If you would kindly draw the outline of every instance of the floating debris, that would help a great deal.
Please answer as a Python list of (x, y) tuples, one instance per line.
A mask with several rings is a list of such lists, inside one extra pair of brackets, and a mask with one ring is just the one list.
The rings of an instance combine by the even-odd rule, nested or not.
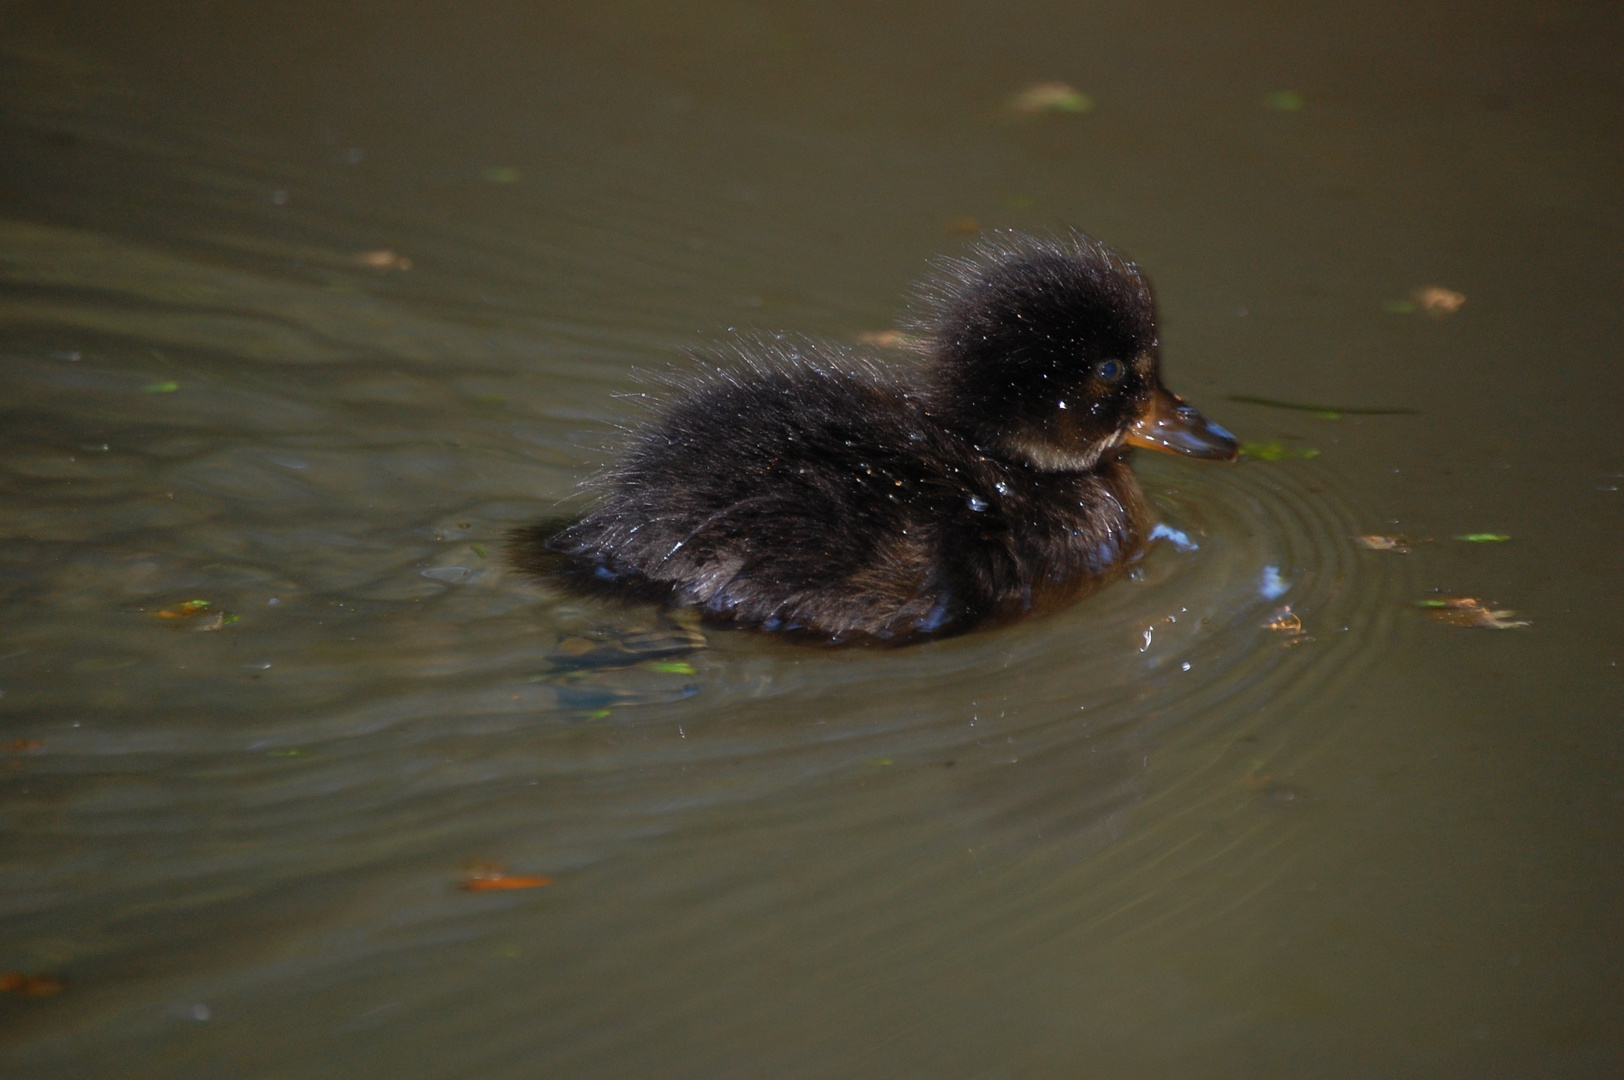
[(481, 175), (486, 182), (497, 184), (515, 184), (522, 178), (522, 171), (516, 166), (492, 166), (483, 169)]
[(212, 606), (212, 601), (200, 599), (194, 599), (170, 608), (163, 609), (156, 612), (157, 617), (168, 620), (188, 620), (207, 613)]
[(691, 675), (697, 674), (697, 670), (691, 664), (681, 661), (660, 661), (644, 665), (650, 670), (666, 674)]
[(1384, 301), (1383, 309), (1387, 314), (1408, 315), (1423, 312), (1436, 319), (1446, 318), (1458, 311), (1468, 299), (1463, 293), (1437, 286), (1421, 286), (1412, 290), (1408, 299)]
[(1264, 624), (1264, 628), (1284, 635), (1281, 646), (1290, 647), (1314, 641), (1313, 637), (1305, 632), (1301, 618), (1292, 609), (1289, 603), (1276, 611), (1269, 621)]
[(874, 757), (866, 760), (864, 764), (874, 767), (888, 767), (894, 764), (893, 758), (885, 757)]
[(969, 236), (979, 234), (982, 230), (981, 222), (977, 218), (967, 215), (961, 215), (948, 220), (945, 225), (946, 231), (952, 235)]
[(1367, 549), (1375, 551), (1383, 551), (1399, 554), (1410, 554), (1416, 545), (1431, 542), (1431, 538), (1413, 539), (1407, 536), (1386, 536), (1373, 534), (1354, 537)]
[(155, 612), (157, 617), (172, 621), (187, 621), (203, 617), (203, 621), (193, 625), (189, 628), (196, 631), (213, 631), (221, 629), (225, 626), (240, 621), (241, 616), (227, 611), (214, 611), (212, 601), (195, 599)]
[(1240, 449), (1240, 456), (1267, 462), (1273, 462), (1288, 459), (1309, 459), (1319, 456), (1320, 450), (1313, 448), (1290, 448), (1278, 441), (1244, 443)]
[(459, 886), (460, 890), (473, 892), (517, 890), (545, 887), (554, 883), (551, 877), (508, 874), (501, 864), (474, 862), (464, 866), (464, 878)]
[(413, 267), (413, 260), (388, 248), (359, 253), (354, 260), (361, 265), (374, 269), (388, 271), (407, 271)]
[(1268, 108), (1275, 111), (1288, 112), (1301, 111), (1304, 107), (1305, 101), (1302, 95), (1297, 90), (1280, 90), (1272, 92), (1265, 97), (1264, 102)]
[(1488, 533), (1469, 533), (1454, 536), (1454, 540), (1475, 543), (1501, 543), (1509, 541), (1512, 537), (1508, 534)]
[(1412, 291), (1410, 298), (1416, 308), (1436, 319), (1446, 318), (1458, 311), (1468, 299), (1463, 293), (1438, 286), (1421, 286)]
[(868, 331), (857, 334), (855, 338), (856, 343), (884, 348), (907, 348), (915, 346), (919, 340), (916, 336), (907, 334), (895, 329), (880, 331)]
[(178, 382), (172, 381), (161, 381), (149, 384), (142, 387), (143, 392), (148, 393), (171, 393), (176, 392), (179, 388)]
[(9, 753), (33, 753), (45, 749), (42, 741), (26, 739), (16, 739), (0, 745), (0, 750)]
[(1404, 408), (1374, 408), (1300, 403), (1249, 395), (1229, 395), (1228, 400), (1235, 402), (1287, 410), (1309, 412), (1322, 419), (1334, 420), (1346, 415), (1374, 416), (1391, 415), (1417, 415), (1419, 410)]
[(0, 973), (0, 992), (13, 993), (24, 996), (39, 997), (55, 996), (63, 992), (65, 986), (63, 982), (55, 977), (44, 975), (28, 975), (16, 972)]
[(1416, 601), (1415, 606), (1425, 615), (1437, 621), (1456, 626), (1503, 630), (1532, 625), (1528, 620), (1514, 620), (1509, 618), (1517, 613), (1513, 610), (1491, 610), (1475, 598), (1461, 597), (1448, 597)]
[(1095, 101), (1087, 94), (1077, 90), (1065, 82), (1050, 81), (1031, 85), (1013, 97), (1010, 106), (1018, 113), (1029, 115), (1048, 113), (1084, 113), (1094, 110)]

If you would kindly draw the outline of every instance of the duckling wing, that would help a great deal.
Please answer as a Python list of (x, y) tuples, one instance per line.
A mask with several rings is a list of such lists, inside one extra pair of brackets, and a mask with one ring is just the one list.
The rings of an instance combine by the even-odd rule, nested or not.
[(868, 371), (807, 367), (710, 385), (682, 401), (634, 445), (596, 508), (554, 538), (550, 547), (588, 566), (602, 580), (660, 593), (678, 604), (698, 606), (716, 617), (771, 629), (885, 638), (933, 629), (944, 618), (935, 559), (935, 517), (929, 504), (942, 487), (931, 449), (941, 440), (905, 387)]

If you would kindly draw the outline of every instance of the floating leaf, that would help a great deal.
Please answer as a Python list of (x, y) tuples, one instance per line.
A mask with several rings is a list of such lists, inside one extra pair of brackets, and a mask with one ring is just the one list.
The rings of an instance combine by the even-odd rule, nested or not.
[(1093, 110), (1095, 103), (1091, 97), (1060, 81), (1050, 81), (1031, 85), (1011, 99), (1011, 106), (1016, 112), (1031, 115), (1048, 112), (1063, 113), (1085, 113)]
[(606, 708), (601, 708), (592, 712), (588, 715), (588, 719), (597, 720), (606, 719), (612, 715), (611, 709)]
[(477, 544), (471, 545), (471, 549), (479, 558), (484, 559), (488, 557), (487, 551), (483, 545)]
[(53, 996), (61, 993), (65, 988), (63, 982), (54, 977), (42, 975), (28, 975), (16, 972), (0, 973), (0, 992), (14, 993), (24, 996), (40, 997)]
[(179, 387), (179, 383), (172, 381), (161, 381), (152, 383), (147, 385), (142, 388), (143, 392), (150, 393), (171, 393), (177, 391)]
[(1268, 94), (1264, 100), (1267, 107), (1276, 111), (1290, 112), (1299, 111), (1304, 108), (1305, 102), (1301, 94), (1295, 90), (1280, 90)]
[(975, 217), (967, 215), (962, 215), (947, 220), (945, 227), (949, 234), (965, 236), (978, 234), (982, 228), (980, 221)]
[(1249, 442), (1242, 445), (1239, 455), (1261, 461), (1272, 462), (1287, 459), (1308, 459), (1318, 456), (1320, 451), (1313, 448), (1296, 449), (1286, 447), (1282, 442), (1273, 441), (1269, 442)]
[(478, 892), (487, 891), (500, 891), (539, 888), (553, 884), (553, 879), (541, 876), (513, 875), (506, 873), (505, 868), (498, 864), (476, 862), (466, 865), (464, 879), (459, 887), (464, 891)]
[(1307, 404), (1249, 395), (1229, 395), (1228, 400), (1236, 402), (1288, 410), (1310, 412), (1323, 419), (1338, 419), (1344, 415), (1416, 415), (1418, 410), (1403, 408), (1374, 408), (1333, 405)]
[(410, 258), (387, 249), (359, 253), (354, 259), (360, 264), (373, 269), (389, 271), (406, 271), (412, 268), (413, 262)]
[(1376, 551), (1384, 551), (1400, 554), (1410, 554), (1416, 544), (1430, 542), (1430, 538), (1416, 540), (1406, 536), (1363, 535), (1355, 538), (1367, 548)]
[(1486, 533), (1469, 533), (1455, 536), (1454, 540), (1476, 543), (1502, 543), (1511, 540), (1510, 534)]
[(1447, 597), (1417, 601), (1415, 605), (1422, 613), (1438, 621), (1457, 626), (1492, 629), (1510, 629), (1531, 625), (1527, 620), (1514, 620), (1509, 618), (1517, 613), (1512, 610), (1491, 610), (1476, 599), (1464, 597)]
[(171, 608), (163, 609), (156, 613), (158, 617), (169, 620), (181, 620), (190, 619), (206, 613), (212, 605), (209, 600), (194, 599)]
[(32, 753), (44, 749), (44, 743), (38, 740), (18, 739), (3, 744), (0, 749), (10, 753)]
[(886, 757), (875, 757), (866, 760), (865, 764), (876, 767), (886, 767), (894, 764), (893, 759)]
[(693, 675), (697, 674), (697, 670), (689, 663), (681, 661), (662, 661), (647, 664), (646, 667), (650, 670), (666, 674)]
[(1415, 305), (1409, 301), (1399, 300), (1390, 300), (1383, 303), (1383, 311), (1389, 314), (1402, 315), (1414, 314), (1416, 310)]
[(857, 336), (857, 344), (871, 344), (881, 349), (906, 349), (919, 343), (919, 338), (913, 335), (906, 335), (900, 330), (865, 330)]
[(510, 166), (493, 166), (485, 168), (482, 172), (482, 177), (488, 182), (498, 184), (510, 184), (517, 183), (522, 176), (522, 172), (518, 167)]
[(1437, 319), (1445, 318), (1453, 314), (1463, 306), (1467, 298), (1463, 293), (1438, 286), (1422, 286), (1412, 290), (1411, 299), (1416, 308)]

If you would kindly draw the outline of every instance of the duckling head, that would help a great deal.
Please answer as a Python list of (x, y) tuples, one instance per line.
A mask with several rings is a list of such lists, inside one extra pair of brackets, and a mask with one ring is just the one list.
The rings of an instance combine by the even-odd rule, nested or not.
[(932, 410), (938, 420), (989, 454), (1023, 462), (1042, 471), (1087, 471), (1127, 444), (1204, 458), (1235, 460), (1239, 442), (1161, 385), (1154, 298), (1140, 270), (1107, 246), (1075, 231), (1046, 238), (999, 231), (977, 243), (967, 257), (943, 262), (944, 276), (926, 295), (926, 350), (936, 371)]

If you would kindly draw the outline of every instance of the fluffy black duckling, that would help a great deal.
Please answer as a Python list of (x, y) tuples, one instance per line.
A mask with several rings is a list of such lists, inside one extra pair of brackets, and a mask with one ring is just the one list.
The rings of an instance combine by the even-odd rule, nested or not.
[(765, 345), (745, 354), (745, 370), (719, 373), (672, 405), (605, 478), (600, 500), (585, 516), (552, 535), (538, 526), (517, 538), (518, 560), (538, 573), (559, 568), (577, 584), (698, 608), (708, 619), (829, 640), (901, 642), (962, 632), (982, 623), (1060, 606), (1114, 578), (1140, 558), (1155, 520), (1127, 459), (1132, 445), (1227, 461), (1237, 458), (1237, 441), (1160, 385), (1154, 299), (1137, 266), (1079, 232), (1044, 238), (1001, 232), (979, 242), (967, 258), (946, 261), (944, 279), (924, 291), (928, 312), (920, 324), (927, 376), (893, 372), (828, 344)]

